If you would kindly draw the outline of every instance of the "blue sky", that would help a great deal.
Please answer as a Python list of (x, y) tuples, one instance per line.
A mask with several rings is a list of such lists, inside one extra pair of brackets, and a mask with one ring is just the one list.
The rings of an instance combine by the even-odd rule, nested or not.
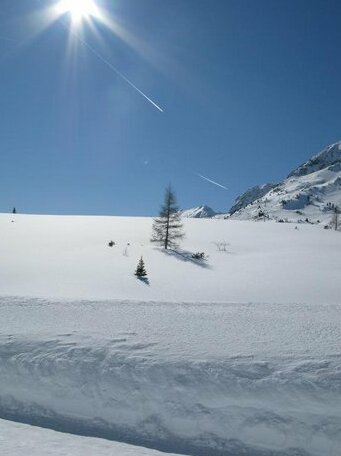
[[(97, 4), (123, 31), (125, 37), (119, 37), (98, 21), (94, 29), (83, 24), (83, 39), (164, 109), (162, 114), (80, 43), (70, 48), (68, 32), (58, 21), (43, 30), (46, 20), (41, 11), (54, 2), (46, 0), (2, 0), (0, 16), (0, 210), (5, 212), (16, 206), (19, 212), (81, 214), (153, 215), (158, 211), (165, 187), (170, 181), (175, 187), (180, 205), (185, 208), (205, 203), (218, 210), (227, 211), (237, 195), (253, 185), (281, 179), (293, 168), (327, 145), (341, 139), (341, 25), (341, 1), (331, 0), (98, 0)], [(194, 174), (199, 173), (228, 187), (225, 191)]]

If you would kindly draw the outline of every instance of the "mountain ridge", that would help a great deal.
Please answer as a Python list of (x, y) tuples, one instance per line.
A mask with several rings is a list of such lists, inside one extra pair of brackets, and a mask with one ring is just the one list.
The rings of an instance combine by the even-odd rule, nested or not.
[(210, 207), (204, 204), (202, 204), (202, 205), (185, 210), (181, 210), (180, 213), (182, 217), (187, 218), (212, 218), (219, 214)]
[(277, 184), (267, 184), (249, 189), (237, 198), (229, 213), (231, 217), (238, 219), (259, 219), (264, 217), (277, 220), (323, 222), (330, 220), (335, 207), (341, 207), (341, 140), (328, 146), (289, 173), (287, 177)]

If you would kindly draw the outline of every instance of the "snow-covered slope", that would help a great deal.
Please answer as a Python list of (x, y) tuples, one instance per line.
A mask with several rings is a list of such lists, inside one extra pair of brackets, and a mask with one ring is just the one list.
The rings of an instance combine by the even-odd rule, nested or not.
[(289, 174), (289, 178), (295, 176), (299, 177), (304, 176), (329, 167), (333, 165), (338, 165), (332, 167), (332, 171), (341, 168), (341, 141), (336, 143), (329, 146), (318, 154), (314, 156), (309, 160)]
[[(339, 271), (341, 238), (338, 233), (318, 226), (303, 225), (296, 231), (293, 225), (210, 219), (184, 219), (185, 238), (182, 244), (182, 250), (177, 253), (158, 248), (150, 242), (152, 223), (152, 218), (47, 216), (15, 215), (0, 215), (0, 295), (6, 295), (77, 299), (127, 299), (157, 301), (218, 302), (339, 303), (340, 287), (335, 279), (335, 271)], [(149, 285), (136, 279), (133, 273), (142, 254), (149, 277)], [(207, 261), (193, 260), (192, 252), (205, 252), (208, 257)], [(227, 242), (227, 251), (222, 251), (216, 243)], [(110, 240), (115, 242), (114, 247), (107, 247)]]
[[(48, 427), (64, 432), (101, 437), (167, 452), (198, 456), (338, 456), (341, 443), (341, 382), (340, 233), (314, 225), (283, 224), (211, 219), (184, 219), (186, 236), (180, 252), (165, 252), (150, 243), (152, 218), (46, 216), (11, 215), (0, 215), (0, 418)], [(141, 254), (145, 261), (150, 283), (139, 281), (133, 274)], [(52, 436), (51, 454), (60, 456), (59, 438)], [(209, 259), (201, 262), (192, 258), (191, 253), (205, 251)], [(5, 434), (4, 445), (0, 438), (0, 455), (12, 448)], [(150, 455), (150, 451), (139, 448), (136, 453)], [(103, 444), (98, 442), (98, 451), (93, 453), (101, 455)], [(112, 453), (121, 456), (119, 446)]]
[(203, 205), (189, 209), (181, 211), (181, 216), (185, 218), (212, 218), (218, 214), (218, 213), (213, 210), (213, 209), (206, 205)]
[[(291, 172), (285, 180), (272, 188), (265, 194), (256, 198), (247, 205), (234, 212), (233, 218), (242, 219), (258, 219), (264, 216), (272, 218), (293, 221), (308, 220), (314, 222), (320, 221), (321, 223), (329, 224), (332, 218), (333, 210), (335, 206), (341, 206), (341, 141), (328, 147), (317, 155)], [(236, 206), (232, 209), (235, 210)]]

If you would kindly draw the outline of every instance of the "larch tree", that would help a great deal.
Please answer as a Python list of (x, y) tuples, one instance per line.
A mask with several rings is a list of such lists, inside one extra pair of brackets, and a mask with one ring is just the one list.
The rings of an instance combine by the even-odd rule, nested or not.
[(159, 244), (166, 249), (178, 247), (178, 242), (184, 237), (183, 226), (180, 213), (176, 203), (176, 198), (171, 186), (169, 185), (165, 192), (164, 202), (161, 207), (158, 217), (154, 219), (152, 237), (151, 241)]

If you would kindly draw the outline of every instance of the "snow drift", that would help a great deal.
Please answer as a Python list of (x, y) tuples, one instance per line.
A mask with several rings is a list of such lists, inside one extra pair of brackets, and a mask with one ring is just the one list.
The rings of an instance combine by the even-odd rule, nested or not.
[(212, 305), (76, 302), (58, 303), (7, 298), (1, 300), (0, 377), (0, 416), (4, 418), (50, 427), (58, 430), (113, 439), (167, 451), (206, 456), (272, 455), (337, 456), (341, 443), (341, 398), (340, 306), (328, 306)]

